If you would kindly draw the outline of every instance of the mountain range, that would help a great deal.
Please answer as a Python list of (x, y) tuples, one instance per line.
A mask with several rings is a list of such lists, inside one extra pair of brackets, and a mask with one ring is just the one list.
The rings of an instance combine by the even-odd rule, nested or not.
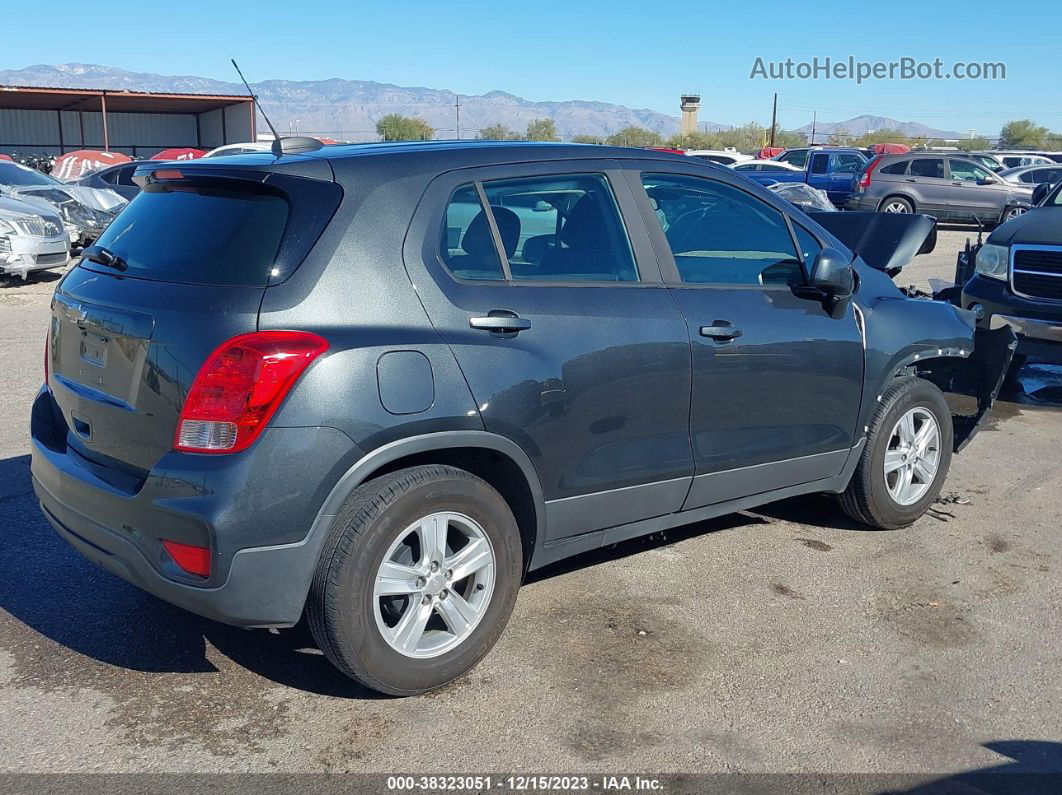
[[(499, 90), (480, 95), (457, 95), (450, 90), (396, 85), (369, 81), (334, 78), (310, 81), (268, 80), (250, 84), (262, 107), (283, 135), (297, 131), (355, 141), (376, 139), (375, 121), (392, 112), (421, 118), (437, 129), (439, 137), (456, 137), (457, 102), (459, 98), (461, 135), (472, 138), (481, 128), (498, 123), (521, 133), (533, 118), (552, 118), (562, 138), (580, 134), (604, 136), (631, 125), (646, 128), (668, 136), (678, 132), (679, 117), (647, 109), (634, 109), (622, 105), (585, 100), (531, 101)], [(91, 88), (172, 93), (246, 94), (242, 84), (189, 75), (172, 76), (138, 72), (98, 65), (71, 63), (0, 71), (0, 85), (70, 88)], [(883, 117), (864, 115), (843, 122), (818, 122), (815, 133), (827, 134), (840, 127), (857, 136), (874, 129), (898, 129), (911, 136), (956, 138), (960, 134)], [(711, 131), (727, 129), (730, 125), (701, 120), (697, 127)], [(798, 130), (810, 134), (811, 123)]]
[(869, 132), (882, 129), (897, 130), (910, 138), (956, 139), (962, 137), (958, 132), (937, 129), (917, 122), (902, 122), (891, 118), (864, 114), (845, 121), (835, 122), (818, 122), (814, 126), (809, 123), (795, 130), (810, 136), (814, 130), (816, 141), (824, 141), (826, 136), (842, 129), (854, 137), (859, 137)]

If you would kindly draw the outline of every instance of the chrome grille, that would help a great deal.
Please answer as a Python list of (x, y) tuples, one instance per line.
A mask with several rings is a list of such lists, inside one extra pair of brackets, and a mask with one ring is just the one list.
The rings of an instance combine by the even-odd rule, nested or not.
[(1062, 246), (1039, 246), (1018, 244), (1011, 247), (1011, 286), (1014, 293), (1026, 297), (1057, 301), (1062, 301)]

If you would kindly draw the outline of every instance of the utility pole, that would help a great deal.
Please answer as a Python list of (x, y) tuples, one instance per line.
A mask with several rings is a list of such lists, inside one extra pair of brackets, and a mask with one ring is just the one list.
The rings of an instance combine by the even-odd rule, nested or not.
[(810, 144), (814, 146), (815, 140), (816, 129), (817, 119), (817, 111), (813, 111), (813, 126)]
[(772, 118), (770, 134), (770, 146), (775, 147), (776, 122), (777, 100), (777, 93), (775, 92), (773, 96)]
[(461, 138), (460, 113), (460, 107), (461, 107), (459, 95), (455, 95), (456, 128), (456, 137), (459, 141)]

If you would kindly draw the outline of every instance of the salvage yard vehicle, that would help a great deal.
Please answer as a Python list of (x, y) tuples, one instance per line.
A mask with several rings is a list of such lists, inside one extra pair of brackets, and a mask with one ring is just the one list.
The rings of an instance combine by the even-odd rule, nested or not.
[(1018, 367), (1030, 355), (1062, 363), (1062, 183), (1053, 187), (1045, 185), (1046, 194), (1038, 205), (1021, 216), (998, 227), (975, 252), (973, 276), (961, 288), (961, 306), (974, 312), (982, 328), (993, 328), (1005, 323), (1016, 330), (1018, 340), (1015, 363)]
[(804, 182), (815, 188), (825, 191), (830, 201), (839, 206), (844, 206), (852, 192), (856, 177), (863, 169), (867, 161), (866, 157), (859, 149), (829, 148), (815, 148), (808, 151), (809, 157), (784, 160), (787, 154), (805, 150), (790, 150), (774, 159), (780, 163), (801, 166), (801, 171), (740, 172), (746, 177), (761, 184), (769, 184), (773, 182)]
[(753, 160), (752, 156), (738, 152), (734, 149), (720, 150), (691, 150), (685, 151), (685, 155), (709, 162), (730, 166)]
[(776, 182), (767, 186), (768, 190), (785, 199), (798, 208), (804, 211), (834, 212), (838, 209), (830, 201), (825, 191), (812, 187), (804, 182), (794, 183)]
[(789, 171), (792, 172), (803, 173), (803, 169), (793, 165), (773, 160), (753, 159), (735, 163), (730, 167), (735, 171), (741, 173), (746, 171), (769, 172)]
[[(970, 441), (1003, 379), (1015, 339), (1009, 329), (975, 331), (974, 314), (947, 303), (909, 298), (812, 218), (728, 168), (641, 149), (476, 141), (318, 147), (284, 139), (270, 152), (139, 167), (140, 193), (59, 284), (53, 297), (42, 387), (31, 409), (32, 481), (43, 512), (60, 535), (89, 559), (155, 595), (204, 616), (244, 627), (291, 627), (304, 616), (326, 657), (354, 680), (386, 693), (410, 696), (444, 684), (470, 670), (498, 641), (526, 572), (605, 545), (804, 493), (835, 493), (847, 514), (874, 529), (904, 528), (921, 517), (941, 490), (953, 454)], [(895, 221), (891, 247), (919, 248), (933, 221), (915, 215)], [(977, 409), (953, 416), (941, 389), (976, 396)], [(200, 230), (193, 247), (183, 237), (187, 228)]]
[(1062, 182), (1062, 164), (1055, 163), (1050, 165), (1039, 165), (1021, 166), (1004, 170), (997, 173), (1001, 178), (1008, 182), (1035, 186), (1042, 183), (1055, 183)]
[(0, 275), (20, 277), (26, 279), (29, 273), (66, 266), (70, 260), (70, 241), (61, 219), (55, 212), (27, 203), (0, 196)]
[(0, 162), (0, 195), (34, 205), (50, 213), (58, 213), (63, 220), (71, 243), (78, 246), (90, 243), (97, 237), (126, 203), (125, 199), (113, 191), (63, 183), (34, 169), (16, 163)]
[(140, 192), (140, 187), (133, 182), (133, 174), (140, 164), (137, 160), (130, 163), (124, 163), (94, 171), (78, 179), (74, 184), (89, 188), (111, 190), (128, 200), (133, 198)]
[(883, 155), (869, 162), (859, 176), (848, 204), (850, 209), (894, 213), (925, 213), (941, 219), (976, 221), (993, 225), (1007, 221), (1026, 211), (1032, 204), (1032, 186), (1009, 183), (963, 156), (937, 153), (914, 152), (903, 155)]

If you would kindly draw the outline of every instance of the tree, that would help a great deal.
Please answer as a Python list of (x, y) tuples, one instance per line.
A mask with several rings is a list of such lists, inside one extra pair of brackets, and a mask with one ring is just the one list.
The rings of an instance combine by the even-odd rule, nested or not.
[(665, 143), (666, 146), (677, 149), (719, 149), (718, 138), (716, 134), (698, 131), (693, 132), (685, 135), (674, 135), (667, 139)]
[(857, 147), (868, 147), (874, 144), (881, 143), (894, 143), (903, 144), (909, 146), (914, 146), (917, 142), (905, 135), (902, 131), (888, 128), (883, 128), (878, 130), (867, 132), (861, 136), (852, 139), (849, 145)]
[(775, 145), (787, 148), (802, 147), (808, 145), (808, 139), (806, 135), (800, 132), (777, 129), (775, 137)]
[(396, 113), (387, 115), (378, 120), (376, 127), (377, 132), (384, 141), (410, 141), (429, 140), (433, 137), (435, 130), (424, 121), (418, 118), (408, 117)]
[(631, 125), (607, 137), (606, 141), (609, 145), (639, 147), (661, 146), (663, 142), (662, 136), (658, 133), (647, 129)]
[(554, 120), (549, 118), (537, 118), (528, 123), (526, 135), (527, 140), (532, 141), (559, 141)]
[(517, 140), (519, 137), (517, 133), (509, 128), (499, 123), (480, 129), (478, 138), (485, 140), (496, 140), (500, 141), (507, 140)]
[(605, 143), (605, 138), (598, 136), (583, 134), (576, 135), (570, 140), (574, 143), (589, 144), (597, 144), (599, 145)]
[(829, 134), (828, 139), (829, 144), (835, 146), (851, 146), (854, 140), (854, 138), (845, 127), (839, 127)]
[(986, 137), (979, 136), (971, 138), (962, 139), (957, 142), (958, 148), (965, 151), (979, 151), (988, 149), (990, 145), (989, 141)]
[(1050, 134), (1048, 128), (1035, 124), (1030, 118), (1006, 123), (1001, 130), (999, 143), (1001, 148), (1028, 149), (1038, 149), (1043, 147)]

